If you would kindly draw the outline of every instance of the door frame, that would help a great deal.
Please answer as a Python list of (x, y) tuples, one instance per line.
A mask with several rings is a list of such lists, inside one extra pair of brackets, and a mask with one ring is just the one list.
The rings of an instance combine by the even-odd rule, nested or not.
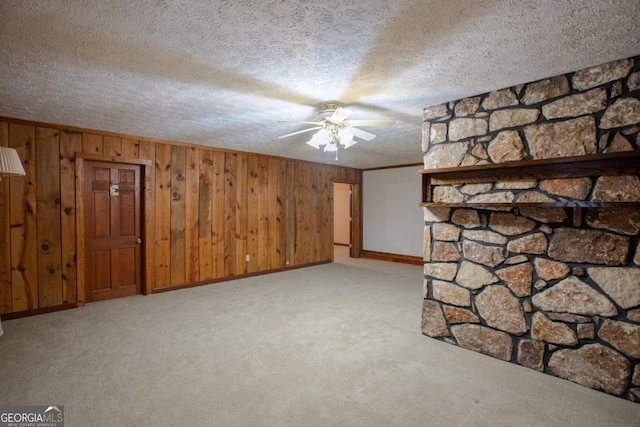
[(149, 273), (152, 269), (152, 261), (149, 248), (153, 241), (153, 210), (151, 192), (151, 183), (152, 161), (147, 159), (125, 158), (87, 153), (75, 153), (76, 228), (76, 257), (77, 279), (77, 300), (78, 306), (84, 306), (86, 301), (85, 252), (86, 247), (85, 236), (85, 219), (84, 192), (85, 161), (97, 161), (118, 164), (142, 165), (141, 178), (141, 220), (143, 240), (143, 245), (141, 249), (141, 273), (142, 283), (141, 290), (143, 295), (151, 294), (152, 288), (151, 276)]
[[(352, 258), (361, 258), (363, 236), (362, 223), (362, 183), (354, 180), (332, 179), (332, 183), (336, 183), (349, 184), (351, 188), (351, 204), (350, 208), (351, 212), (350, 231), (350, 241), (349, 256)], [(334, 221), (334, 201), (332, 196), (331, 216), (332, 214), (332, 228)], [(333, 235), (333, 227), (332, 229), (332, 237)], [(332, 192), (335, 190), (332, 187)]]

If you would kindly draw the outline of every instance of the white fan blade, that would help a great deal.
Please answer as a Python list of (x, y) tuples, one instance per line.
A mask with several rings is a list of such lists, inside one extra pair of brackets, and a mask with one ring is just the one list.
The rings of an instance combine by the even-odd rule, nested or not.
[(349, 122), (351, 126), (392, 126), (395, 124), (395, 120), (389, 119), (384, 119), (380, 120), (350, 120)]
[(318, 125), (318, 122), (316, 121), (276, 121), (279, 123), (292, 123), (307, 124)]
[(329, 137), (328, 132), (324, 129), (322, 129), (315, 134), (314, 134), (310, 140), (305, 143), (317, 149), (319, 149), (321, 145), (323, 145), (327, 144), (330, 138)]
[(376, 135), (358, 128), (353, 127), (349, 127), (350, 132), (355, 136), (364, 140), (369, 141), (375, 138), (377, 136)]
[(346, 129), (341, 129), (338, 133), (340, 143), (344, 146), (345, 149), (348, 148), (358, 142), (354, 140), (354, 138), (353, 134)]
[(317, 127), (310, 128), (295, 132), (284, 135), (278, 137), (279, 139), (287, 137), (292, 136), (303, 133), (315, 130), (322, 129), (322, 126), (315, 126)]
[(331, 122), (336, 123), (340, 123), (353, 113), (353, 111), (345, 108), (338, 107), (334, 112), (329, 119)]

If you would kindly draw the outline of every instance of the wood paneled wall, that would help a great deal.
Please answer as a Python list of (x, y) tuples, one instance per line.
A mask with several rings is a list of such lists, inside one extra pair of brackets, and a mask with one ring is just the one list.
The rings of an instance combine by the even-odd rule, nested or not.
[(361, 170), (188, 145), (8, 119), (0, 119), (0, 145), (16, 148), (25, 166), (27, 176), (6, 178), (0, 182), (0, 315), (76, 303), (82, 305), (77, 261), (76, 153), (127, 163), (126, 159), (150, 160), (152, 165), (146, 179), (144, 197), (146, 222), (152, 229), (145, 232), (144, 288), (153, 291), (204, 283), (236, 276), (305, 265), (331, 260), (333, 236), (333, 182), (362, 183)]

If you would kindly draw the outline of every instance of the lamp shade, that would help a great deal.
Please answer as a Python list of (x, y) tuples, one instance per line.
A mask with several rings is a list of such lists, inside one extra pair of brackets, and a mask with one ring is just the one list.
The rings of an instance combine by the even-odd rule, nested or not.
[(0, 178), (3, 176), (22, 176), (26, 175), (26, 174), (20, 159), (16, 150), (12, 148), (0, 146)]

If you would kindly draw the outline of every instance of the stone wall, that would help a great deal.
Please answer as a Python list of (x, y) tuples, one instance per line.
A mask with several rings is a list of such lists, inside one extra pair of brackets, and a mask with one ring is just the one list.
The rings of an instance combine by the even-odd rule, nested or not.
[[(424, 299), (421, 329), (425, 335), (566, 379), (640, 403), (640, 208), (636, 205), (585, 208), (516, 206), (507, 208), (486, 208), (482, 209), (438, 207), (425, 208), (424, 249)], [(636, 57), (424, 109), (423, 143), (425, 169), (640, 150), (640, 57)], [(474, 202), (625, 201), (640, 201), (640, 176), (631, 176), (511, 181), (433, 187), (433, 201), (443, 203)]]

